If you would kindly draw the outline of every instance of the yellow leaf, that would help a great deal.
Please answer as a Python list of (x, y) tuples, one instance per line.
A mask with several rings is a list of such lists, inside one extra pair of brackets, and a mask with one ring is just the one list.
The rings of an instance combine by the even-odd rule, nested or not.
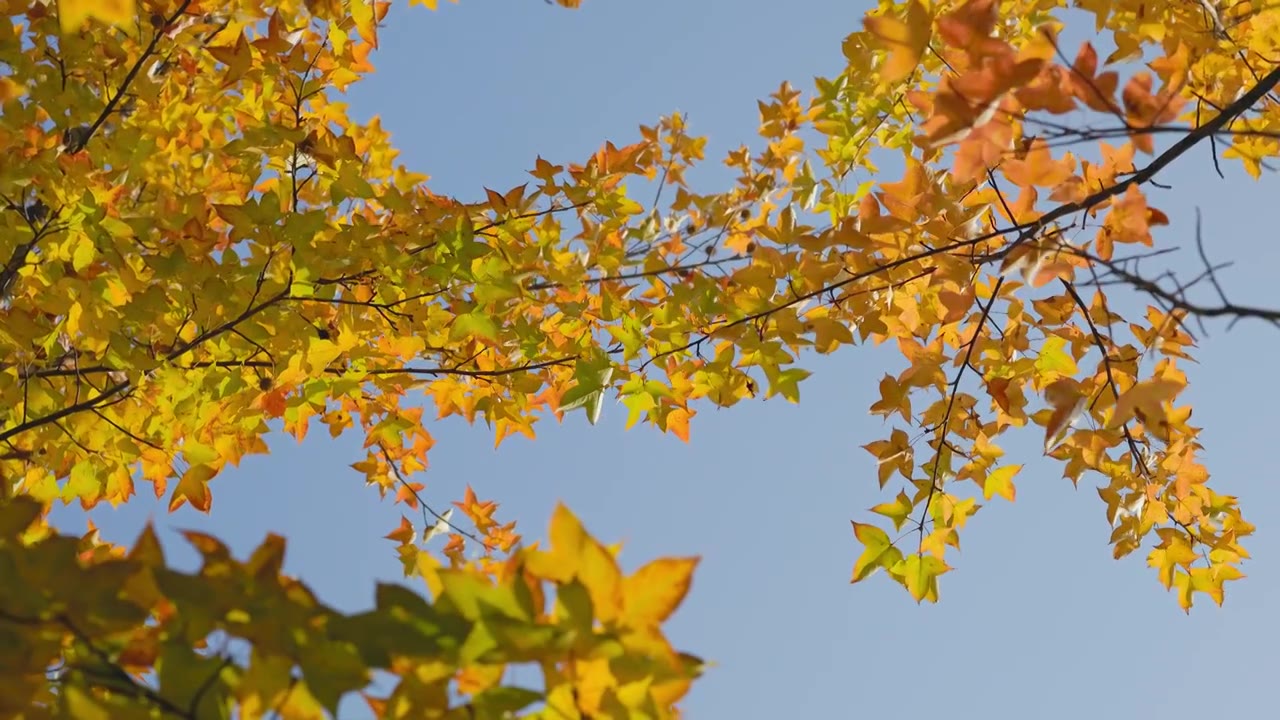
[(1053, 411), (1046, 425), (1046, 431), (1044, 449), (1046, 454), (1063, 439), (1073, 423), (1084, 410), (1087, 398), (1082, 393), (1077, 382), (1070, 379), (1063, 379), (1049, 385), (1045, 391), (1046, 399)]
[(183, 441), (183, 454), (188, 463), (193, 465), (204, 464), (211, 464), (220, 457), (219, 453), (214, 447), (192, 440), (188, 439)]
[(590, 593), (595, 616), (603, 622), (610, 622), (616, 619), (623, 606), (623, 579), (615, 558), (599, 541), (588, 535), (584, 535), (583, 540), (582, 551), (578, 559), (577, 577)]
[(353, 0), (350, 4), (350, 10), (352, 18), (361, 37), (375, 48), (378, 48), (376, 14), (372, 3), (365, 0)]
[(181, 507), (184, 503), (189, 502), (196, 509), (202, 512), (208, 512), (211, 505), (211, 496), (206, 484), (217, 474), (218, 470), (208, 465), (200, 464), (191, 466), (183, 475), (178, 485), (175, 489), (168, 508), (171, 513)]
[(1161, 531), (1165, 538), (1160, 547), (1153, 549), (1148, 558), (1148, 565), (1158, 570), (1159, 578), (1166, 588), (1171, 587), (1174, 581), (1174, 574), (1175, 566), (1187, 567), (1198, 559), (1198, 555), (1192, 547), (1182, 537)]
[(625, 619), (629, 625), (636, 626), (640, 625), (657, 626), (667, 619), (681, 603), (689, 590), (693, 572), (700, 559), (696, 558), (664, 558), (646, 564), (625, 580), (623, 584), (623, 603)]
[(579, 580), (589, 593), (596, 617), (604, 621), (615, 619), (622, 608), (622, 577), (613, 554), (587, 533), (579, 520), (561, 503), (554, 511), (549, 532), (550, 548), (547, 552), (533, 551), (527, 559), (526, 569), (534, 576), (560, 583), (567, 583), (575, 579)]
[(851, 582), (856, 583), (866, 578), (882, 567), (887, 569), (895, 566), (902, 561), (902, 553), (892, 543), (887, 534), (879, 528), (872, 525), (852, 522), (854, 533), (858, 540), (863, 543), (865, 549), (855, 563)]
[(902, 577), (908, 590), (914, 599), (918, 602), (925, 600), (936, 602), (938, 598), (937, 577), (951, 569), (941, 560), (931, 555), (912, 555), (897, 564), (893, 571), (895, 575)]
[(68, 481), (61, 494), (64, 500), (80, 499), (87, 502), (92, 502), (99, 496), (102, 486), (97, 467), (90, 460), (83, 460), (75, 465), (70, 472)]
[(72, 263), (73, 267), (77, 272), (82, 271), (91, 264), (98, 254), (96, 247), (92, 239), (88, 235), (80, 234), (74, 242), (72, 250)]
[(0, 77), (0, 104), (22, 96), (26, 92), (25, 88), (20, 84), (7, 77)]
[(68, 685), (64, 691), (65, 695), (65, 707), (70, 716), (82, 720), (110, 720), (112, 712), (102, 705), (87, 691), (75, 685)]
[(317, 375), (322, 373), (343, 353), (344, 349), (341, 345), (329, 340), (324, 340), (317, 337), (311, 340), (307, 355), (307, 360), (311, 368), (311, 374)]
[(983, 483), (984, 497), (989, 500), (995, 495), (999, 495), (1012, 502), (1015, 498), (1016, 491), (1011, 479), (1021, 470), (1022, 465), (1007, 465), (996, 469), (989, 474)]
[(58, 0), (58, 10), (62, 31), (67, 33), (76, 31), (88, 20), (92, 18), (128, 30), (134, 25), (136, 9), (134, 0)]
[(553, 512), (549, 532), (550, 550), (543, 552), (535, 552), (529, 559), (528, 570), (537, 577), (562, 583), (571, 581), (577, 572), (577, 563), (586, 534), (580, 522), (565, 505), (559, 503)]
[(1110, 428), (1118, 427), (1137, 414), (1146, 425), (1153, 417), (1160, 420), (1163, 416), (1161, 409), (1163, 403), (1173, 400), (1185, 386), (1183, 382), (1165, 378), (1159, 378), (1140, 383), (1126, 391), (1120, 398), (1108, 424)]
[(916, 68), (930, 40), (932, 28), (932, 18), (926, 8), (919, 1), (913, 1), (908, 6), (905, 20), (889, 16), (866, 17), (863, 22), (867, 30), (876, 37), (889, 53), (881, 68), (881, 76), (886, 83), (893, 83), (907, 78)]
[(883, 503), (871, 508), (871, 512), (877, 513), (889, 518), (893, 522), (895, 530), (899, 530), (913, 510), (913, 506), (910, 498), (904, 491), (900, 491), (894, 501), (890, 503)]
[(1035, 362), (1035, 366), (1041, 375), (1047, 379), (1051, 379), (1061, 376), (1074, 376), (1079, 370), (1073, 358), (1066, 350), (1067, 341), (1058, 335), (1050, 335), (1045, 341)]

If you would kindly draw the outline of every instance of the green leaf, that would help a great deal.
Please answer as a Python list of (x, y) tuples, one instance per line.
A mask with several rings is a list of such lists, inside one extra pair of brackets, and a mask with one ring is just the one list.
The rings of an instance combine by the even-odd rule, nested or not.
[(498, 339), (498, 327), (493, 318), (477, 310), (469, 313), (456, 316), (450, 330), (450, 338), (455, 341), (479, 337), (496, 343)]
[[(228, 688), (221, 675), (227, 666), (220, 657), (204, 657), (198, 654), (185, 642), (178, 638), (164, 644), (157, 664), (158, 689), (161, 695), (179, 707), (191, 708), (191, 717), (229, 720), (231, 715)], [(199, 700), (198, 706), (192, 707), (197, 699)]]
[(339, 702), (345, 693), (364, 688), (370, 680), (368, 669), (353, 643), (333, 642), (320, 639), (312, 639), (307, 652), (298, 657), (307, 687), (313, 696), (331, 713), (336, 715)]
[(336, 204), (350, 197), (365, 199), (374, 197), (375, 192), (370, 184), (360, 175), (361, 169), (360, 164), (355, 162), (346, 162), (341, 164), (336, 178), (330, 189), (331, 200)]
[(510, 586), (495, 586), (488, 583), (475, 573), (449, 569), (439, 571), (438, 575), (442, 588), (440, 603), (446, 603), (456, 608), (463, 617), (473, 620), (494, 615), (499, 615), (524, 620), (532, 620), (524, 612)]
[(487, 660), (498, 660), (498, 658), (485, 658), (489, 653), (498, 648), (498, 642), (486, 622), (477, 622), (472, 626), (471, 630), (461, 648), (459, 657), (461, 662), (468, 665)]
[(41, 515), (42, 507), (39, 502), (31, 498), (23, 496), (18, 496), (0, 504), (0, 539), (16, 539)]
[(594, 617), (594, 610), (589, 591), (582, 583), (575, 579), (567, 583), (560, 585), (557, 591), (556, 616), (564, 619), (564, 623), (584, 636), (590, 636)]
[(593, 425), (598, 421), (602, 413), (604, 401), (604, 389), (608, 386), (613, 374), (613, 367), (609, 366), (603, 369), (597, 376), (579, 384), (567, 391), (563, 397), (559, 408), (561, 412), (567, 412), (581, 407), (585, 409), (589, 423)]
[(658, 403), (651, 394), (642, 389), (630, 394), (625, 394), (622, 398), (622, 402), (628, 409), (627, 429), (630, 429), (643, 416), (658, 407)]
[(1066, 350), (1067, 341), (1058, 335), (1050, 335), (1045, 341), (1035, 362), (1035, 366), (1040, 375), (1045, 377), (1074, 376), (1078, 371), (1075, 361)]
[(624, 353), (624, 359), (629, 360), (638, 356), (646, 341), (643, 325), (635, 317), (624, 317), (620, 325), (612, 325), (606, 328), (612, 337), (623, 345)]
[(354, 644), (365, 663), (371, 666), (386, 667), (390, 665), (392, 654), (408, 657), (431, 658), (442, 654), (442, 645), (433, 637), (424, 632), (420, 624), (401, 621), (379, 612), (369, 612), (349, 617), (338, 617), (330, 620), (330, 634), (332, 638)]
[(475, 720), (503, 720), (508, 717), (508, 713), (515, 713), (536, 702), (543, 700), (544, 696), (540, 693), (529, 689), (514, 687), (495, 687), (484, 691), (473, 699), (472, 704)]

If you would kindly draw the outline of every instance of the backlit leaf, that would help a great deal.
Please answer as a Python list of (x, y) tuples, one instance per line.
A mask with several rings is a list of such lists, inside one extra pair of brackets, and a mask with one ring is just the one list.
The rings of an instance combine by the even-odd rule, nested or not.
[(901, 19), (890, 15), (868, 16), (864, 21), (867, 30), (875, 36), (889, 55), (880, 71), (885, 82), (892, 83), (905, 79), (915, 70), (930, 40), (932, 25), (932, 18), (925, 6), (915, 0), (908, 3), (905, 18)]

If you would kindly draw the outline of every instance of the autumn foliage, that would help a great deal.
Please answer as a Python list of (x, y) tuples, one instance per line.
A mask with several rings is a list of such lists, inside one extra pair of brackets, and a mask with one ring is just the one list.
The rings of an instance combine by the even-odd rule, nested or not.
[[(936, 600), (948, 555), (984, 501), (1015, 498), (1020, 465), (1004, 461), (1004, 437), (1031, 433), (1068, 480), (1098, 482), (1116, 558), (1140, 549), (1185, 609), (1199, 593), (1222, 603), (1225, 582), (1238, 579), (1249, 533), (1235, 498), (1212, 490), (1183, 393), (1195, 317), (1280, 319), (1274, 310), (1192, 301), (1184, 288), (1139, 274), (1136, 261), (1155, 251), (1154, 228), (1170, 223), (1144, 192), (1164, 168), (1200, 144), (1256, 175), (1280, 149), (1276, 133), (1280, 9), (1238, 4), (1078, 0), (1096, 23), (1098, 39), (1070, 49), (1061, 42), (1065, 3), (1055, 0), (883, 1), (842, 44), (847, 66), (805, 95), (787, 84), (760, 103), (760, 143), (728, 154), (735, 185), (704, 195), (685, 181), (706, 145), (674, 114), (575, 163), (536, 158), (527, 183), (470, 203), (432, 193), (425, 177), (404, 168), (379, 121), (353, 123), (340, 94), (373, 68), (379, 25), (394, 8), (384, 1), (8, 0), (0, 41), (0, 592), (0, 717), (322, 717), (353, 691), (380, 717), (674, 717), (702, 662), (671, 645), (661, 628), (689, 590), (695, 559), (656, 559), (629, 576), (566, 508), (556, 510), (546, 542), (526, 542), (495, 502), (469, 492), (444, 513), (424, 501), (432, 416), (484, 421), (501, 441), (580, 407), (594, 424), (606, 399), (620, 399), (629, 418), (689, 441), (699, 409), (776, 396), (799, 401), (803, 356), (869, 342), (897, 347), (906, 369), (883, 377), (871, 412), (886, 418), (886, 436), (865, 444), (887, 501), (854, 519), (855, 583), (879, 571), (918, 600)], [(194, 574), (172, 570), (150, 528), (129, 548), (55, 533), (42, 517), (52, 502), (123, 503), (140, 491), (210, 512), (220, 471), (264, 451), (272, 424), (291, 434), (359, 432), (366, 442), (354, 474), (407, 510), (388, 536), (418, 587), (380, 586), (374, 609), (350, 616), (328, 608), (299, 581), (280, 574), (285, 540), (271, 536), (249, 558), (235, 559), (216, 537), (188, 533), (204, 564)], [(541, 668), (541, 686), (515, 686), (505, 670), (521, 662)], [(389, 696), (367, 690), (374, 670), (397, 678)], [(1144, 299), (1137, 313), (1120, 313), (1115, 293)], [(657, 182), (664, 191), (646, 205), (634, 190)], [(246, 659), (223, 651), (231, 640), (252, 646)]]

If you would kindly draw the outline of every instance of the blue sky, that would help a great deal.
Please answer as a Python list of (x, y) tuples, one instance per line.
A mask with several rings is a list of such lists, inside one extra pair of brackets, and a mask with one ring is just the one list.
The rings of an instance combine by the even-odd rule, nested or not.
[[(888, 435), (889, 427), (867, 413), (883, 373), (900, 368), (892, 349), (860, 347), (806, 363), (816, 374), (802, 386), (800, 406), (775, 399), (697, 415), (690, 446), (645, 426), (625, 432), (623, 407), (609, 402), (600, 425), (589, 427), (580, 413), (540, 423), (537, 442), (515, 437), (495, 452), (490, 431), (451, 420), (429, 426), (437, 441), (424, 481), (428, 500), (443, 507), (469, 483), (533, 538), (541, 534), (555, 502), (565, 501), (602, 540), (626, 542), (622, 560), (628, 570), (657, 555), (702, 555), (690, 597), (669, 626), (676, 645), (716, 662), (684, 703), (691, 718), (908, 717), (943, 711), (953, 718), (1191, 717), (1211, 713), (1258, 715), (1276, 705), (1270, 691), (1280, 627), (1272, 615), (1280, 600), (1280, 501), (1270, 452), (1280, 391), (1274, 377), (1280, 334), (1245, 322), (1231, 332), (1214, 325), (1189, 372), (1195, 414), (1219, 492), (1239, 495), (1257, 532), (1245, 581), (1228, 586), (1227, 606), (1218, 610), (1204, 596), (1188, 618), (1145, 567), (1144, 552), (1113, 562), (1103, 507), (1088, 476), (1075, 490), (1055, 462), (1038, 456), (1035, 428), (1014, 444), (1009, 461), (1023, 463), (1016, 505), (993, 500), (973, 519), (942, 583), (942, 604), (921, 607), (885, 578), (847, 585), (857, 551), (848, 523), (890, 496), (877, 490), (873, 460), (860, 446)], [(757, 101), (786, 80), (807, 91), (813, 76), (839, 72), (841, 38), (859, 27), (866, 2), (726, 0), (619, 2), (589, 0), (573, 13), (532, 0), (466, 0), (433, 13), (396, 2), (374, 59), (379, 71), (349, 93), (356, 116), (381, 115), (410, 168), (430, 174), (432, 190), (474, 198), (524, 182), (537, 154), (556, 162), (580, 161), (607, 139), (621, 144), (638, 140), (637, 126), (677, 109), (689, 114), (694, 132), (710, 136), (708, 169), (693, 176), (703, 189), (728, 187), (729, 175), (716, 167), (725, 150), (754, 139)], [(255, 457), (213, 481), (214, 513), (164, 513), (165, 502), (141, 495), (125, 508), (92, 512), (107, 539), (129, 543), (147, 518), (155, 518), (173, 558), (194, 564), (173, 528), (209, 528), (245, 554), (270, 531), (290, 538), (287, 566), (335, 606), (352, 611), (371, 605), (374, 580), (401, 580), (392, 543), (380, 537), (396, 525), (403, 509), (379, 498), (348, 465), (362, 458), (361, 438), (315, 432), (301, 445), (286, 435), (272, 436), (270, 457)], [(1211, 256), (1240, 263), (1223, 274), (1235, 301), (1274, 305), (1280, 251), (1260, 212), (1280, 188), (1273, 176), (1256, 183), (1228, 161), (1225, 182), (1212, 174), (1207, 147), (1178, 162), (1163, 179), (1173, 191), (1151, 190), (1151, 202), (1172, 216), (1156, 243), (1185, 247), (1181, 262), (1193, 262), (1193, 211), (1202, 208)], [(65, 529), (83, 530), (83, 513), (68, 507), (53, 514)], [(342, 718), (365, 717), (363, 703), (347, 703)]]

